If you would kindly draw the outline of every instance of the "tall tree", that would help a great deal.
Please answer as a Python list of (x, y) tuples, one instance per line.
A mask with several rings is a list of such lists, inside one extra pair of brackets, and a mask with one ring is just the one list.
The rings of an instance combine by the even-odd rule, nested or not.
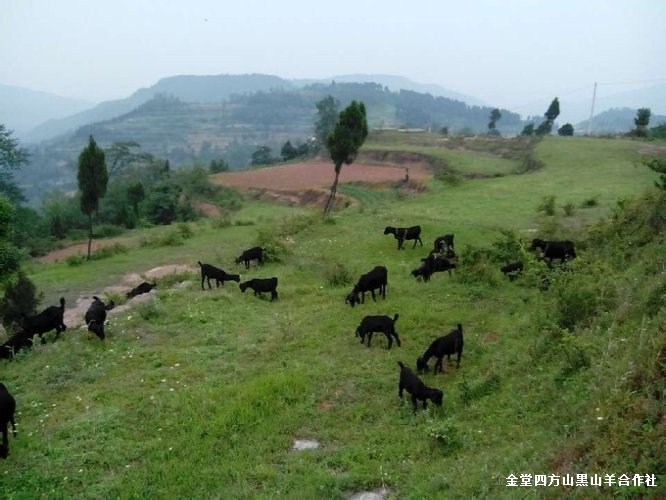
[(19, 267), (19, 254), (18, 250), (12, 242), (14, 226), (15, 209), (11, 202), (5, 197), (0, 195), (0, 283), (2, 283), (14, 273)]
[(648, 127), (651, 115), (651, 111), (650, 108), (641, 108), (637, 110), (637, 115), (634, 119), (635, 129), (632, 131), (634, 135), (641, 137), (647, 137), (647, 127)]
[(337, 190), (339, 176), (343, 163), (350, 164), (354, 161), (360, 148), (364, 142), (368, 134), (368, 130), (366, 109), (363, 102), (352, 101), (351, 104), (340, 113), (338, 119), (332, 132), (327, 138), (326, 145), (335, 166), (335, 179), (328, 199), (325, 208), (325, 216), (330, 213)]
[(334, 128), (338, 118), (339, 102), (330, 95), (329, 95), (316, 103), (317, 113), (317, 120), (315, 124), (315, 135), (319, 147), (326, 145), (327, 138)]
[(12, 137), (13, 131), (8, 129), (2, 124), (0, 124), (0, 195), (4, 195), (14, 204), (25, 201), (25, 198), (19, 187), (15, 183), (13, 177), (13, 171), (28, 163), (29, 153), (24, 148), (20, 147), (18, 140)]
[(82, 150), (79, 156), (78, 165), (78, 183), (80, 194), (80, 204), (81, 212), (88, 216), (89, 228), (89, 235), (87, 259), (90, 259), (93, 234), (92, 214), (98, 212), (100, 199), (105, 195), (108, 181), (108, 174), (106, 165), (104, 152), (96, 143), (92, 135), (89, 136), (89, 145)]
[(553, 99), (553, 100), (544, 114), (545, 120), (539, 124), (535, 131), (535, 134), (540, 136), (550, 134), (553, 124), (555, 120), (560, 114), (560, 110), (559, 101), (557, 97)]
[(501, 119), (501, 113), (498, 108), (494, 108), (491, 112), (489, 117), (488, 130), (488, 135), (500, 135), (496, 128), (496, 124), (499, 119)]

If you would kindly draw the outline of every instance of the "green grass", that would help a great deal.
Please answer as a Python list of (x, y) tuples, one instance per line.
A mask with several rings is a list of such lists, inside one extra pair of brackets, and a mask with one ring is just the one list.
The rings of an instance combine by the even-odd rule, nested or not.
[[(592, 438), (588, 450), (599, 450), (609, 427), (619, 436), (628, 433), (622, 415), (640, 408), (625, 379), (654, 357), (654, 341), (647, 337), (626, 344), (641, 323), (642, 286), (657, 287), (660, 278), (632, 281), (645, 274), (644, 263), (657, 261), (659, 247), (636, 248), (621, 270), (613, 269), (599, 296), (624, 298), (600, 316), (613, 324), (610, 329), (600, 320), (565, 342), (553, 328), (559, 294), (578, 289), (577, 277), (604, 276), (592, 257), (582, 252), (571, 273), (555, 274), (553, 293), (543, 294), (530, 284), (530, 276), (514, 284), (504, 280), (494, 264), (482, 275), (436, 275), (429, 284), (415, 281), (409, 274), (438, 235), (454, 231), (459, 253), (469, 245), (489, 247), (501, 228), (513, 228), (528, 238), (543, 221), (535, 210), (545, 194), (576, 204), (597, 195), (600, 205), (584, 210), (578, 221), (586, 223), (609, 213), (616, 199), (638, 194), (653, 183), (654, 173), (631, 166), (640, 142), (552, 138), (539, 143), (536, 153), (547, 165), (537, 173), (467, 181), (453, 188), (432, 180), (427, 193), (402, 199), (356, 186), (341, 186), (341, 191), (362, 201), (325, 222), (312, 211), (250, 203), (233, 218), (255, 222), (251, 226), (192, 224), (193, 235), (178, 246), (131, 248), (129, 252), (75, 266), (29, 263), (30, 276), (51, 304), (63, 293), (69, 301), (121, 281), (122, 275), (166, 264), (212, 262), (245, 278), (278, 276), (280, 299), (273, 303), (240, 292), (234, 283), (203, 293), (196, 274), (186, 289), (159, 287), (156, 299), (111, 319), (105, 343), (86, 339), (83, 330), (68, 329), (61, 341), (38, 347), (10, 363), (0, 362), (0, 377), (17, 398), (20, 437), (10, 440), (11, 458), (0, 465), (1, 496), (12, 498), (53, 497), (237, 497), (340, 498), (349, 493), (384, 486), (397, 498), (515, 498), (518, 492), (496, 484), (496, 476), (521, 473), (596, 472), (600, 461), (577, 467), (585, 453), (574, 448)], [(459, 371), (445, 361), (445, 374), (423, 376), (426, 383), (444, 390), (445, 406), (412, 415), (410, 403), (397, 400), (398, 359), (411, 366), (433, 338), (452, 329), (458, 321), (465, 326), (465, 351)], [(354, 278), (380, 263), (389, 268), (388, 298), (349, 309), (343, 298), (352, 286), (332, 287), (325, 278), (332, 262), (339, 262)], [(353, 332), (364, 315), (401, 313), (396, 326), (404, 346), (387, 351), (385, 338), (376, 334), (370, 349), (361, 346)], [(275, 237), (283, 246), (281, 261), (248, 271), (232, 262), (241, 250), (256, 243), (259, 233)], [(393, 237), (382, 235), (383, 226), (417, 224), (423, 225), (424, 249), (397, 251)], [(609, 473), (663, 473), (658, 466), (615, 454), (612, 444), (604, 451)], [(595, 354), (591, 368), (574, 367), (569, 356), (578, 349)], [(320, 449), (293, 453), (290, 448), (295, 438), (318, 439)], [(521, 496), (568, 494), (562, 489), (521, 490)], [(611, 490), (571, 491), (580, 498), (607, 496)], [(642, 325), (651, 333), (661, 313)], [(622, 294), (611, 293), (611, 286), (622, 286)], [(437, 440), (438, 432), (451, 438)]]

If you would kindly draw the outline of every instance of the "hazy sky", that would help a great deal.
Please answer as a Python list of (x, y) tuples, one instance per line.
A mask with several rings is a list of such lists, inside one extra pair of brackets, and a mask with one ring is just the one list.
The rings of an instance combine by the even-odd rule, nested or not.
[[(352, 73), (377, 73), (401, 75), (422, 83), (434, 83), (522, 113), (531, 105), (545, 110), (552, 97), (580, 93), (582, 98), (591, 95), (593, 82), (666, 82), (666, 0), (465, 0), (401, 1), (393, 0), (279, 1), (239, 0), (235, 2), (216, 0), (0, 0), (0, 82), (93, 101), (125, 97), (140, 87), (150, 86), (160, 78), (179, 74), (264, 73), (287, 78), (319, 78)], [(606, 86), (615, 93), (629, 89), (625, 85)]]

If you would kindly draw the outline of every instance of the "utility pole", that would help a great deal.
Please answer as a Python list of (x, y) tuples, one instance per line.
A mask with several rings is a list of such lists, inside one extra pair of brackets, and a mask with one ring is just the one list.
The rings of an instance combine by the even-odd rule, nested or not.
[(591, 135), (593, 117), (594, 115), (594, 111), (596, 96), (597, 86), (597, 82), (594, 82), (594, 87), (592, 101), (590, 116), (588, 122), (587, 134), (585, 135)]

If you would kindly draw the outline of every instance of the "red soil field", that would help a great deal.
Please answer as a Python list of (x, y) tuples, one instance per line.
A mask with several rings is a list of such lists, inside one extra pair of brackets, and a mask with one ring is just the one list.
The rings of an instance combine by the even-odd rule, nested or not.
[[(237, 188), (246, 189), (255, 188), (273, 190), (285, 190), (294, 191), (323, 188), (328, 190), (334, 181), (334, 166), (330, 161), (314, 160), (310, 162), (262, 168), (261, 169), (222, 173), (211, 176), (211, 182)], [(342, 166), (339, 183), (359, 182), (380, 184), (398, 181), (405, 179), (406, 165), (384, 165), (357, 163)], [(424, 165), (417, 163), (409, 163), (409, 179), (416, 181), (422, 181), (432, 176)]]

